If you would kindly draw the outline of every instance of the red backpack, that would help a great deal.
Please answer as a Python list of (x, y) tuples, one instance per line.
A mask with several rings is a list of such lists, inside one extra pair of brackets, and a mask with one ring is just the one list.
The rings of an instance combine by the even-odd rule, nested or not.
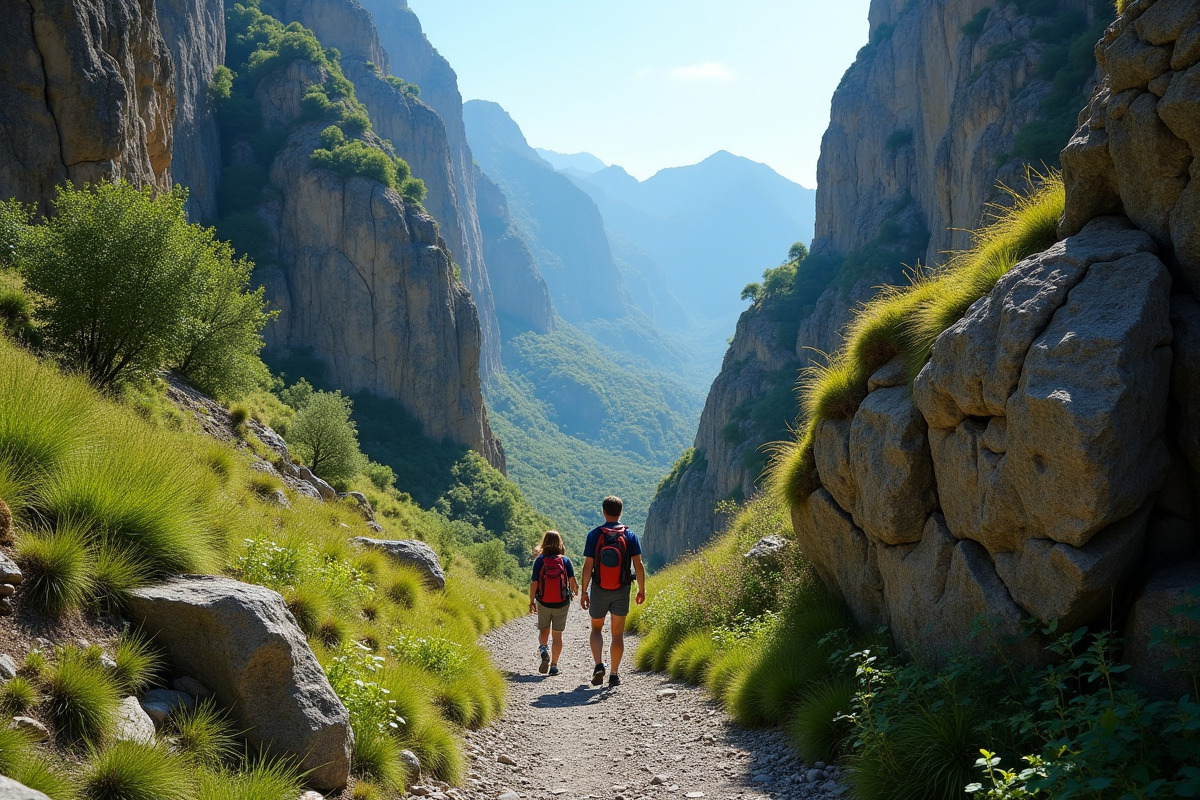
[(543, 556), (542, 564), (539, 576), (539, 586), (537, 592), (537, 598), (544, 604), (562, 603), (569, 600), (568, 580), (565, 563), (562, 556), (555, 556), (547, 557)]
[(628, 551), (627, 528), (621, 524), (611, 527), (601, 526), (596, 548), (595, 561), (600, 589), (617, 590), (629, 585), (632, 580)]

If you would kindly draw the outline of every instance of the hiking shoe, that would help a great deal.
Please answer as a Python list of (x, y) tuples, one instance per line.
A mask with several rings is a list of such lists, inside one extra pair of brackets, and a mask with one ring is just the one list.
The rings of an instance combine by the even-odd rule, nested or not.
[(546, 674), (550, 666), (550, 655), (548, 649), (544, 646), (540, 648), (540, 657), (539, 672), (542, 674)]
[(612, 673), (609, 677), (608, 683), (610, 688), (619, 686), (621, 683), (621, 679), (618, 673)]
[(559, 674), (559, 667), (555, 664), (551, 664), (549, 668), (549, 675), (554, 676)]
[(603, 683), (606, 671), (606, 666), (603, 664), (597, 664), (594, 669), (591, 684), (594, 686), (599, 686)]

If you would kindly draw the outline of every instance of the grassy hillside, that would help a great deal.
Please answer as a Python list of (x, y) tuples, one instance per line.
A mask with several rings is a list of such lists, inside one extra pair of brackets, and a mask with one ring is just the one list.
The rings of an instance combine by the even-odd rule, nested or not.
[[(119, 607), (130, 589), (173, 572), (222, 573), (280, 590), (351, 713), (356, 733), (355, 771), (365, 781), (359, 793), (399, 791), (405, 781), (398, 750), (412, 748), (434, 774), (457, 781), (464, 765), (458, 728), (484, 724), (503, 707), (503, 682), (474, 640), (478, 633), (521, 613), (524, 604), (514, 588), (479, 579), (439, 514), (422, 509), (397, 491), (372, 491), (387, 538), (425, 538), (440, 552), (449, 575), (446, 594), (426, 592), (418, 576), (378, 555), (352, 549), (349, 537), (371, 534), (355, 506), (290, 496), (290, 511), (269, 498), (282, 484), (248, 465), (252, 441), (219, 442), (193, 431), (194, 421), (139, 403), (138, 409), (95, 392), (83, 378), (69, 377), (5, 340), (0, 343), (0, 494), (15, 516), (16, 543), (13, 555), (27, 575), (19, 595), (18, 616), (40, 612), (65, 621)], [(32, 713), (58, 732), (59, 741), (83, 741), (89, 748), (65, 761), (10, 733), (0, 747), (0, 770), (56, 797), (119, 797), (96, 788), (96, 771), (132, 746), (110, 743), (110, 713), (125, 680), (153, 684), (157, 658), (146, 644), (132, 639), (118, 650), (119, 671), (112, 675), (86, 652), (70, 646), (27, 659), (23, 678), (33, 693), (6, 684), (0, 714)], [(179, 717), (174, 725), (201, 727), (206, 738), (219, 734), (230, 741), (214, 754), (186, 738), (178, 752), (160, 745), (140, 747), (123, 770), (143, 772), (151, 767), (173, 775), (176, 788), (156, 797), (295, 797), (298, 778), (282, 765), (268, 765), (239, 749), (226, 721)], [(225, 775), (235, 782), (260, 780), (267, 768), (277, 771), (277, 791), (242, 796), (220, 782)], [(405, 722), (392, 732), (376, 723), (398, 714)], [(434, 649), (452, 654), (448, 662), (432, 658)], [(129, 397), (154, 397), (153, 386)], [(134, 660), (129, 651), (149, 653)]]

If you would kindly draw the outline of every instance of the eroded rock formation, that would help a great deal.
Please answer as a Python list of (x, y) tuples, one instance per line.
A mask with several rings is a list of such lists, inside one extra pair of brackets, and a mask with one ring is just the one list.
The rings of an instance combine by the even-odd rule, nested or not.
[(0, 109), (0, 198), (16, 197), (46, 210), (56, 187), (69, 180), (77, 184), (124, 177), (140, 185), (169, 186), (175, 94), (172, 62), (159, 27), (154, 4), (146, 0), (33, 0), (7, 5), (0, 26)]

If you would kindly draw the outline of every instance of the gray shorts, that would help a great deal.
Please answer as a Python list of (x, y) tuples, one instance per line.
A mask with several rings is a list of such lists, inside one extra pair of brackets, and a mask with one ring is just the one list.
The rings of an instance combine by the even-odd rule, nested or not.
[(628, 615), (630, 608), (630, 597), (632, 584), (617, 590), (606, 590), (594, 584), (589, 587), (589, 612), (592, 619), (603, 619), (606, 614), (623, 617)]
[(550, 608), (537, 601), (538, 631), (550, 628), (556, 631), (564, 631), (566, 627), (567, 619), (570, 606), (569, 602), (559, 608)]

